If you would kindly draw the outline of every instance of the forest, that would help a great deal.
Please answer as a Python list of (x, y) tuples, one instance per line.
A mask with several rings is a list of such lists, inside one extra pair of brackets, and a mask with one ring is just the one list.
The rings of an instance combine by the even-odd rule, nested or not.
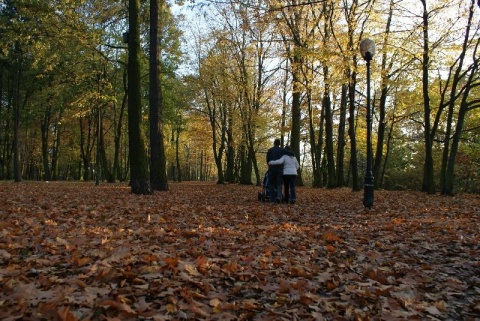
[(154, 190), (168, 190), (168, 182), (205, 181), (261, 185), (267, 166), (264, 155), (276, 137), (293, 148), (301, 166), (298, 178), (298, 186), (361, 189), (366, 169), (367, 149), (367, 99), (366, 63), (359, 52), (359, 42), (368, 38), (375, 42), (376, 51), (371, 62), (371, 142), (375, 188), (391, 190), (419, 190), (432, 194), (479, 193), (480, 166), (480, 81), (479, 77), (480, 7), (475, 0), (348, 0), (344, 1), (322, 0), (169, 1), (163, 0), (54, 0), (1, 0), (0, 5), (0, 180), (13, 180), (131, 182), (133, 192), (146, 194)]

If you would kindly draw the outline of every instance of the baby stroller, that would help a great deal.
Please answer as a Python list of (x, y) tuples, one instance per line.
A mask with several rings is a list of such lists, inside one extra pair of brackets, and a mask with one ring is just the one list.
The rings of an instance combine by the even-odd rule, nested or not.
[(269, 201), (269, 194), (268, 190), (269, 180), (268, 170), (265, 174), (262, 186), (262, 191), (258, 193), (258, 200), (262, 202)]

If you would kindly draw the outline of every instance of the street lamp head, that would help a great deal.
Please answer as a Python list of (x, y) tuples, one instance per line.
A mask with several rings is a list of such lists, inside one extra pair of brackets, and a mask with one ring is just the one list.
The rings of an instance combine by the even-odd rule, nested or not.
[(363, 40), (362, 40), (360, 44), (360, 52), (362, 56), (366, 61), (370, 61), (373, 57), (376, 51), (376, 47), (374, 41), (368, 38)]

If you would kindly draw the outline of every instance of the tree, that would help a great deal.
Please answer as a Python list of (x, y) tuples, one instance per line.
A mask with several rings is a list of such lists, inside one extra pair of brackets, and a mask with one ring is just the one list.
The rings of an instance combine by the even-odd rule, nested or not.
[[(331, 101), (331, 72), (329, 64), (324, 59), (322, 64), (323, 74), (323, 87), (322, 108), (325, 112), (325, 128), (326, 140), (325, 151), (327, 163), (327, 169), (328, 175), (326, 187), (328, 188), (332, 188), (337, 186), (334, 155), (333, 118), (333, 109)], [(332, 36), (331, 37), (332, 31), (330, 25), (327, 21), (329, 21), (332, 14), (333, 10), (324, 4), (325, 20), (322, 39), (324, 48), (327, 48)]]
[(219, 41), (217, 46), (218, 50), (212, 48), (208, 56), (199, 62), (201, 65), (199, 69), (199, 81), (200, 89), (203, 93), (205, 112), (207, 116), (212, 135), (212, 149), (218, 177), (217, 184), (221, 184), (225, 183), (223, 167), (223, 158), (226, 146), (228, 112), (232, 110), (228, 107), (233, 104), (232, 95), (227, 94), (232, 87), (231, 79), (227, 77), (228, 71), (232, 69), (225, 56), (225, 41)]
[(129, 53), (128, 58), (128, 113), (129, 147), (130, 171), (130, 181), (132, 194), (152, 194), (153, 192), (150, 182), (148, 163), (145, 146), (140, 127), (141, 119), (141, 90), (140, 86), (141, 82), (140, 71), (140, 38), (139, 15), (140, 0), (129, 0), (129, 17), (128, 46)]
[[(408, 1), (383, 0), (313, 1), (210, 1), (201, 3), (207, 22), (196, 29), (204, 47), (199, 53), (197, 67), (182, 69), (182, 79), (176, 75), (181, 59), (179, 29), (167, 3), (161, 0), (158, 10), (152, 8), (150, 22), (159, 29), (148, 44), (148, 16), (148, 1), (138, 8), (138, 33), (132, 28), (130, 35), (137, 33), (138, 50), (130, 49), (130, 58), (138, 56), (139, 75), (127, 70), (127, 54), (120, 38), (126, 27), (125, 2), (84, 0), (51, 2), (4, 0), (0, 8), (0, 179), (91, 179), (95, 173), (96, 181), (128, 179), (128, 170), (135, 180), (147, 173), (153, 191), (155, 178), (167, 173), (162, 169), (157, 176), (154, 171), (170, 164), (169, 173), (177, 172), (177, 179), (215, 179), (219, 182), (261, 183), (260, 173), (266, 169), (263, 154), (274, 136), (295, 148), (302, 167), (301, 184), (312, 181), (313, 186), (336, 187), (346, 185), (359, 190), (364, 154), (363, 65), (358, 59), (358, 44), (365, 34), (377, 42), (378, 53), (373, 64), (373, 122), (375, 150), (374, 171), (376, 187), (422, 188), (434, 193), (436, 181), (443, 195), (451, 195), (457, 190), (476, 190), (478, 131), (478, 1), (451, 0), (423, 1), (420, 7), (410, 6)], [(129, 157), (130, 153), (147, 161), (138, 168), (138, 160)], [(159, 70), (148, 73), (148, 58)], [(128, 121), (134, 138), (123, 134)], [(469, 178), (463, 184), (458, 177)], [(150, 141), (143, 141), (148, 132)]]
[[(290, 143), (292, 149), (298, 158), (300, 154), (301, 126), (301, 120), (302, 112), (301, 108), (302, 102), (302, 95), (305, 91), (305, 81), (302, 69), (305, 68), (305, 56), (312, 42), (312, 37), (315, 33), (319, 18), (315, 16), (312, 18), (317, 21), (312, 22), (308, 20), (310, 18), (308, 10), (312, 8), (295, 0), (287, 2), (285, 6), (273, 6), (273, 10), (279, 10), (283, 19), (277, 23), (281, 23), (280, 31), (287, 57), (290, 61), (291, 83), (291, 120), (290, 124), (291, 128)], [(297, 178), (298, 185), (303, 185), (303, 181), (301, 173)]]
[[(338, 19), (337, 15), (330, 13), (326, 22), (327, 24), (336, 26), (331, 28), (332, 38), (335, 41), (336, 47), (332, 52), (339, 52), (339, 56), (338, 65), (342, 66), (338, 74), (342, 85), (340, 103), (341, 117), (344, 112), (348, 118), (345, 123), (348, 127), (347, 133), (349, 140), (349, 163), (350, 183), (352, 190), (356, 191), (360, 190), (358, 155), (357, 120), (360, 113), (358, 106), (358, 102), (360, 99), (358, 92), (358, 45), (367, 32), (366, 25), (368, 21), (372, 21), (371, 12), (374, 7), (375, 1), (360, 1), (355, 0), (348, 2), (344, 2), (341, 7), (342, 19)], [(337, 179), (336, 186), (342, 186), (345, 175), (342, 171), (341, 160), (337, 159), (338, 166), (337, 171)], [(337, 149), (343, 148), (342, 137), (342, 129), (339, 128), (338, 146)], [(346, 22), (342, 25), (335, 25), (337, 20)], [(342, 152), (337, 150), (337, 157), (342, 157)], [(340, 125), (344, 120), (340, 119)], [(334, 8), (329, 10), (337, 11)], [(346, 104), (345, 108), (342, 104)], [(347, 109), (343, 112), (343, 108)]]
[[(480, 79), (478, 73), (480, 59), (478, 53), (480, 40), (477, 36), (471, 37), (472, 34), (477, 35), (479, 30), (477, 26), (476, 30), (472, 23), (473, 19), (475, 4), (472, 0), (468, 9), (468, 11), (463, 41), (457, 58), (451, 66), (449, 76), (442, 92), (441, 106), (448, 106), (447, 111), (447, 118), (442, 161), (440, 174), (441, 192), (446, 195), (454, 195), (454, 173), (455, 161), (467, 113), (475, 108), (479, 108), (480, 104), (479, 100), (471, 97), (471, 93), (474, 88), (479, 86), (478, 82)], [(471, 53), (472, 63), (466, 67), (466, 54)], [(455, 128), (453, 130), (455, 113), (457, 116)], [(455, 110), (458, 104), (458, 112)]]
[(427, 0), (421, 0), (423, 10), (422, 21), (423, 41), (422, 66), (422, 87), (423, 97), (424, 119), (424, 142), (425, 154), (424, 169), (422, 189), (425, 192), (429, 194), (435, 194), (434, 171), (434, 165), (432, 147), (433, 143), (431, 119), (431, 111), (429, 91), (429, 72), (430, 56), (429, 31), (429, 20), (427, 6)]
[[(5, 110), (13, 113), (4, 115), (5, 134), (3, 138), (5, 139), (2, 161), (2, 166), (7, 168), (1, 172), (6, 172), (6, 177), (11, 178), (10, 161), (13, 161), (13, 178), (15, 182), (22, 182), (21, 163), (21, 157), (20, 153), (21, 147), (20, 138), (22, 110), (25, 106), (32, 89), (30, 81), (26, 87), (22, 80), (26, 73), (29, 73), (29, 66), (33, 60), (27, 58), (29, 48), (36, 38), (34, 37), (29, 41), (25, 31), (31, 29), (31, 24), (32, 16), (28, 15), (22, 16), (21, 11), (17, 4), (12, 1), (6, 1), (0, 8), (1, 12), (2, 24), (8, 28), (1, 28), (2, 34), (1, 41), (2, 67), (7, 67), (5, 74), (2, 69), (2, 78), (7, 80), (6, 92), (8, 96), (0, 101), (0, 106), (7, 105)], [(13, 134), (6, 133), (8, 129), (13, 129)], [(7, 143), (7, 138), (11, 138), (11, 143)], [(1, 89), (3, 94), (4, 87), (2, 85)], [(10, 151), (6, 150), (8, 147)]]
[[(380, 88), (380, 95), (378, 107), (378, 117), (377, 142), (374, 162), (373, 166), (374, 186), (379, 189), (383, 180), (383, 175), (382, 171), (383, 165), (386, 160), (384, 156), (385, 137), (388, 125), (393, 127), (393, 123), (389, 124), (387, 118), (387, 102), (393, 85), (392, 84), (403, 70), (399, 67), (394, 69), (395, 62), (399, 59), (398, 50), (393, 49), (391, 50), (382, 50), (381, 55), (380, 73), (381, 77)], [(391, 48), (394, 41), (392, 38), (392, 20), (396, 2), (394, 0), (390, 0), (388, 6), (388, 11), (387, 20), (385, 26), (385, 30), (383, 34), (382, 47), (385, 48)]]
[(150, 54), (149, 63), (150, 89), (149, 94), (150, 110), (149, 117), (150, 131), (150, 179), (153, 190), (157, 190), (164, 191), (168, 190), (168, 184), (166, 172), (166, 164), (163, 128), (163, 105), (160, 70), (160, 47), (158, 42), (159, 38), (159, 12), (163, 11), (164, 1), (160, 0), (161, 5), (159, 7), (159, 0), (150, 0)]
[(227, 6), (217, 9), (221, 14), (226, 31), (225, 36), (229, 53), (235, 64), (233, 68), (236, 76), (238, 97), (234, 98), (238, 105), (239, 118), (241, 122), (242, 137), (239, 141), (242, 151), (242, 169), (240, 177), (240, 184), (252, 184), (252, 168), (255, 178), (256, 185), (261, 185), (263, 178), (260, 174), (257, 156), (257, 137), (259, 133), (259, 125), (262, 121), (262, 112), (269, 107), (268, 101), (271, 78), (276, 69), (272, 68), (273, 72), (267, 69), (267, 62), (272, 49), (272, 43), (270, 39), (272, 30), (270, 25), (264, 21), (266, 16), (255, 9), (262, 3), (254, 1), (244, 4), (239, 4), (232, 0)]

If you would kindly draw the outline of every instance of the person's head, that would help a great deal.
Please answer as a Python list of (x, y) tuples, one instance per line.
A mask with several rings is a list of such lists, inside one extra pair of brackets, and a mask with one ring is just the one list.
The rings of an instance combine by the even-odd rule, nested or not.
[(291, 147), (288, 145), (286, 145), (285, 148), (286, 150), (291, 151), (292, 151)]
[(280, 146), (280, 138), (279, 140), (278, 138), (274, 140), (274, 146)]

